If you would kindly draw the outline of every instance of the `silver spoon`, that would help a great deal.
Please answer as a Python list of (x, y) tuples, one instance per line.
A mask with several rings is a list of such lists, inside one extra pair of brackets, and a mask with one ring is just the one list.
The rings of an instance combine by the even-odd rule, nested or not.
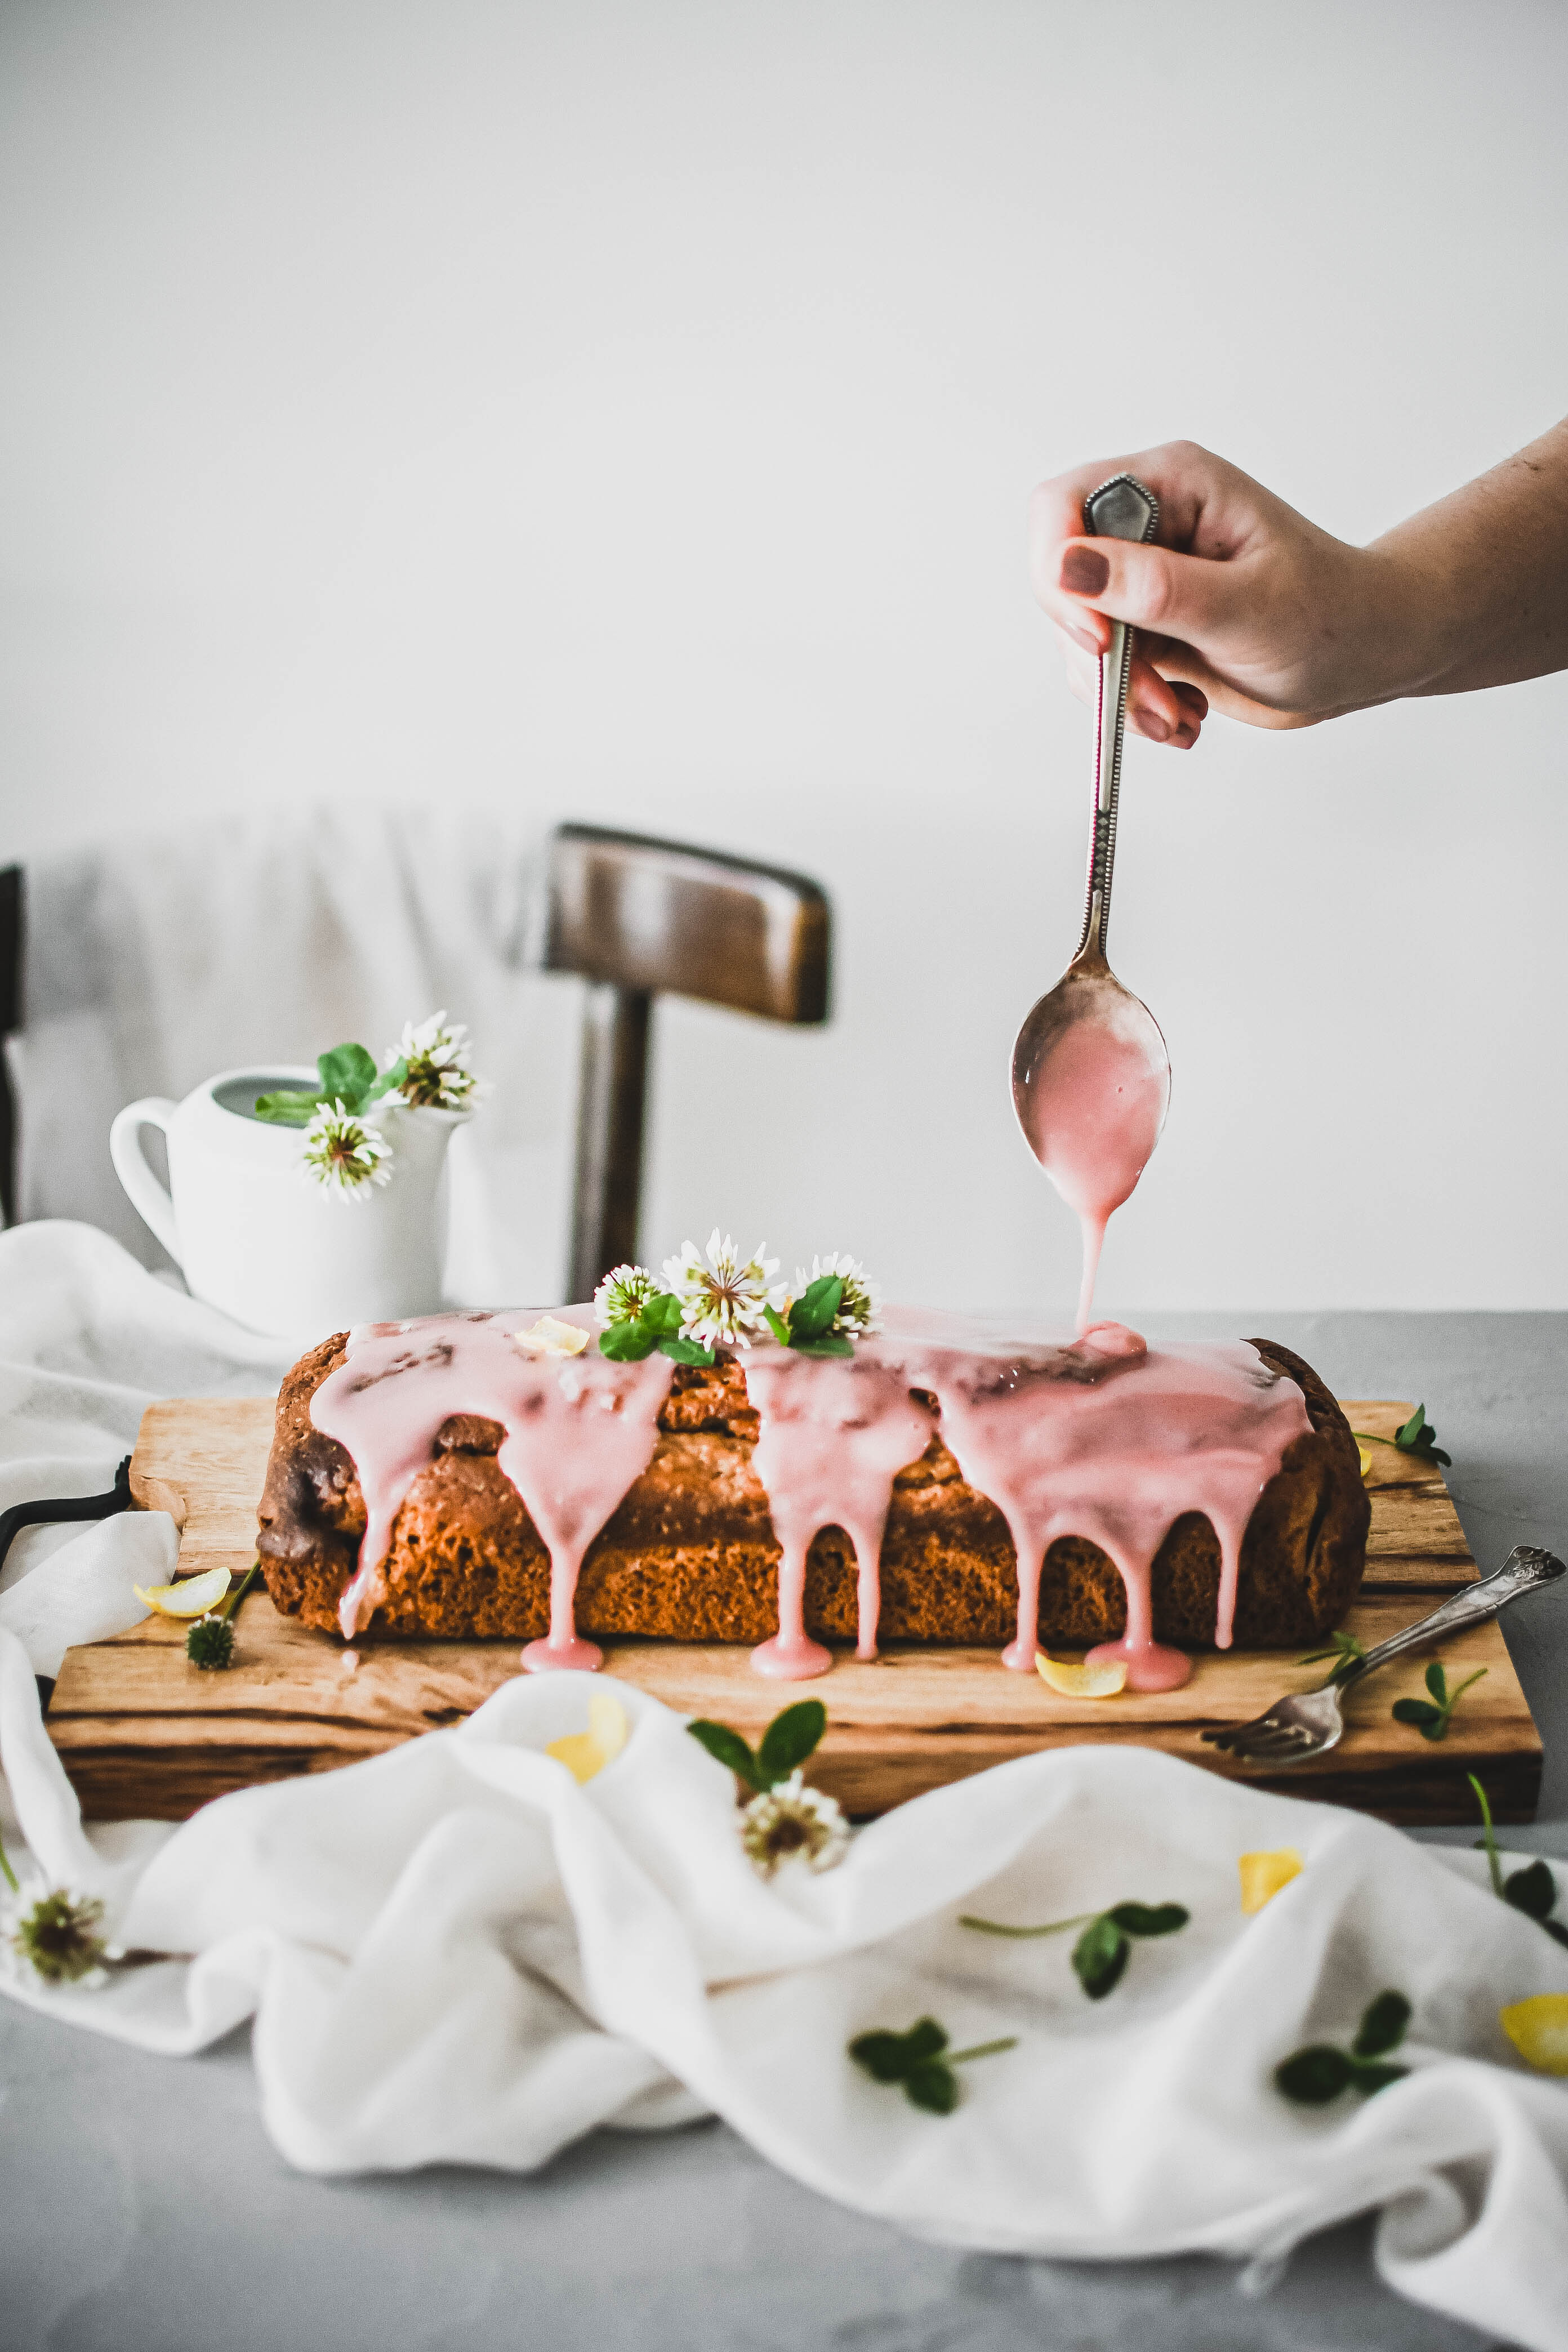
[[(1163, 1129), (1170, 1098), (1170, 1061), (1163, 1034), (1148, 1008), (1114, 976), (1105, 952), (1119, 804), (1120, 772), (1131, 646), (1131, 628), (1112, 621), (1110, 648), (1100, 659), (1098, 726), (1085, 916), (1079, 948), (1063, 976), (1026, 1017), (1015, 1044), (1012, 1070), (1015, 1108), (1027, 1143), (1084, 1223), (1085, 1268), (1079, 1328), (1085, 1328), (1100, 1243), (1108, 1215), (1128, 1197)], [(1121, 474), (1103, 484), (1084, 501), (1085, 532), (1137, 542), (1152, 540), (1158, 522), (1158, 499), (1131, 475)], [(1135, 1116), (1128, 1116), (1121, 1097), (1136, 1094)], [(1098, 1181), (1104, 1196), (1089, 1199)]]

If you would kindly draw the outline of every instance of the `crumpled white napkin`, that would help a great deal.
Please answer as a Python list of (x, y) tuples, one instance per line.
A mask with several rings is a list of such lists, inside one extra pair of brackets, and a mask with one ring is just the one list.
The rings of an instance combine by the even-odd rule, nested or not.
[[(109, 1236), (86, 1224), (34, 1223), (0, 1234), (0, 1509), (45, 1498), (85, 1496), (109, 1490), (119, 1462), (132, 1449), (143, 1409), (156, 1399), (174, 1394), (240, 1394), (274, 1390), (289, 1353), (144, 1271)], [(68, 1645), (104, 1638), (138, 1622), (148, 1613), (132, 1588), (169, 1580), (177, 1557), (178, 1536), (167, 1514), (132, 1512), (101, 1522), (36, 1528), (16, 1537), (0, 1570), (0, 1626), (20, 1638), (37, 1675), (56, 1676)]]
[[(1057, 1750), (1001, 1767), (905, 1805), (863, 1830), (837, 1871), (759, 1878), (740, 1847), (731, 1780), (657, 1700), (595, 1676), (519, 1677), (467, 1722), (344, 1770), (218, 1800), (182, 1826), (82, 1831), (16, 1642), (0, 1634), (0, 1753), (23, 1832), (46, 1874), (103, 1893), (119, 1942), (195, 1956), (121, 1974), (100, 1990), (5, 1988), (50, 2012), (169, 2053), (198, 2050), (249, 2015), (267, 2127), (290, 2162), (322, 2174), (456, 2161), (530, 2169), (596, 2124), (649, 2127), (715, 2110), (781, 2168), (833, 2199), (938, 2240), (1019, 2253), (1116, 2257), (1200, 2249), (1270, 2258), (1338, 2217), (1380, 2206), (1379, 2266), (1403, 2293), (1545, 2352), (1568, 2343), (1568, 2089), (1523, 2068), (1496, 2022), (1499, 2005), (1568, 1987), (1568, 1953), (1489, 1891), (1480, 1857), (1419, 1847), (1373, 1820), (1237, 1787), (1152, 1750)], [(1319, 2113), (1290, 2107), (1272, 2086), (1274, 2065), (1308, 2040), (1347, 2041), (1369, 1999), (1387, 1986), (1411, 1998), (1410, 2080)], [(1189, 1927), (1136, 1948), (1121, 1985), (1091, 2004), (1069, 1968), (1071, 1937), (1010, 1944), (963, 1928), (960, 1913), (1034, 1924), (1128, 1900), (1185, 1904)], [(963, 2066), (958, 2111), (936, 2118), (853, 2066), (845, 2045), (868, 2027), (905, 2028), (930, 2012), (961, 2047), (1016, 2033), (1017, 2048)], [(591, 1691), (614, 1688), (634, 1726), (625, 1751), (583, 1788), (543, 1748), (585, 1725)], [(1292, 1844), (1307, 1868), (1252, 1919), (1239, 1911), (1237, 1856)]]
[[(1259, 1794), (1148, 1750), (1060, 1749), (999, 1768), (904, 1806), (863, 1831), (837, 1871), (758, 1879), (739, 1845), (731, 1779), (655, 1700), (599, 1676), (520, 1677), (466, 1723), (345, 1770), (222, 1799), (186, 1822), (85, 1826), (37, 1708), (36, 1660), (0, 1622), (0, 1833), (25, 1871), (101, 1895), (117, 1941), (191, 1955), (53, 1993), (15, 1970), (3, 1990), (46, 2012), (172, 2055), (201, 2049), (248, 2017), (268, 2129), (292, 2163), (324, 2174), (458, 2160), (528, 2170), (597, 2124), (649, 2129), (715, 2110), (782, 2168), (830, 2197), (931, 2238), (1003, 2252), (1112, 2257), (1204, 2248), (1269, 2261), (1338, 2217), (1379, 2207), (1378, 2265), (1406, 2295), (1542, 2352), (1568, 2347), (1568, 2085), (1530, 2073), (1497, 2025), (1500, 2006), (1568, 1988), (1568, 1952), (1491, 1894), (1480, 1855), (1426, 1847), (1358, 1814)], [(282, 1368), (267, 1346), (150, 1278), (100, 1234), (56, 1224), (0, 1234), (0, 1496), (105, 1487), (150, 1396), (263, 1389)], [(1370, 1997), (1388, 1986), (1411, 1998), (1410, 2080), (1317, 2113), (1288, 2106), (1271, 2084), (1278, 2061), (1308, 2040), (1347, 2041)], [(961, 1912), (1034, 1924), (1128, 1900), (1184, 1903), (1194, 1916), (1178, 1935), (1136, 1945), (1124, 1979), (1102, 2003), (1087, 2000), (1068, 1964), (1072, 1937), (1009, 1944), (960, 1927)], [(961, 2046), (1014, 2032), (1018, 2048), (961, 2068), (963, 2104), (943, 2119), (869, 2082), (845, 2055), (854, 2033), (908, 2025), (932, 2013)], [(7, 1578), (1, 1612), (47, 1574), (100, 1602), (140, 1544), (171, 1541), (152, 1514), (74, 1536)], [(626, 1749), (584, 1788), (542, 1750), (586, 1724), (590, 1692), (610, 1687), (634, 1722)], [(1239, 1913), (1237, 1856), (1295, 1846), (1308, 1867), (1253, 1919)]]

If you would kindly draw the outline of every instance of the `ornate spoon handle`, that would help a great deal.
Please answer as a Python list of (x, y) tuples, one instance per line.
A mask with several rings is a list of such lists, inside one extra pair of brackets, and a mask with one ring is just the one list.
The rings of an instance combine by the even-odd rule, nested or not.
[(1341, 1695), (1366, 1674), (1427, 1641), (1487, 1621), (1517, 1598), (1556, 1580), (1568, 1572), (1563, 1562), (1542, 1548), (1519, 1545), (1496, 1574), (1453, 1595), (1427, 1616), (1378, 1644), (1340, 1678)]
[[(1088, 953), (1104, 961), (1114, 856), (1125, 709), (1131, 650), (1131, 630), (1127, 625), (1112, 621), (1110, 646), (1100, 663), (1099, 710), (1087, 896), (1083, 927), (1075, 961)], [(1160, 512), (1155, 494), (1125, 472), (1103, 483), (1084, 501), (1084, 526), (1088, 534), (1138, 542), (1152, 539)]]

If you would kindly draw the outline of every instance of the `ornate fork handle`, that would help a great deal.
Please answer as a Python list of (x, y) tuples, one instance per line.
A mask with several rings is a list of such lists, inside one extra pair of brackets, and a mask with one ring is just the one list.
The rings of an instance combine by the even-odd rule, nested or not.
[(1568, 1573), (1564, 1562), (1539, 1547), (1518, 1546), (1496, 1574), (1452, 1596), (1423, 1619), (1376, 1645), (1340, 1678), (1338, 1687), (1342, 1695), (1366, 1674), (1428, 1641), (1487, 1621), (1518, 1597), (1552, 1582)]

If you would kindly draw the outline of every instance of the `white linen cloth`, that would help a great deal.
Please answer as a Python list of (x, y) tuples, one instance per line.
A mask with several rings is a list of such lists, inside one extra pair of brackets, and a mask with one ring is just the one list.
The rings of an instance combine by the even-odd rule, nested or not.
[[(1568, 2347), (1568, 2085), (1529, 2072), (1500, 2030), (1499, 2007), (1568, 1986), (1568, 1952), (1491, 1893), (1480, 1855), (1418, 1846), (1375, 1821), (1232, 1785), (1151, 1750), (1061, 1749), (1004, 1766), (904, 1806), (862, 1831), (837, 1871), (758, 1878), (740, 1848), (731, 1780), (656, 1700), (614, 1685), (634, 1728), (624, 1752), (582, 1788), (544, 1747), (585, 1727), (595, 1676), (519, 1677), (467, 1722), (346, 1770), (222, 1799), (185, 1823), (86, 1828), (38, 1716), (30, 1660), (16, 1633), (0, 1631), (0, 1738), (8, 1848), (45, 1880), (100, 1894), (117, 1942), (192, 1956), (118, 1973), (103, 1988), (48, 1991), (14, 1971), (4, 1990), (46, 2012), (172, 2055), (198, 2050), (248, 2017), (267, 2127), (293, 2164), (322, 2174), (459, 2161), (528, 2170), (597, 2124), (651, 2129), (713, 2110), (781, 2168), (828, 2197), (930, 2238), (1007, 2252), (1110, 2257), (1205, 2249), (1270, 2262), (1329, 2221), (1379, 2207), (1376, 2258), (1406, 2295), (1541, 2352)], [(0, 1374), (10, 1471), (30, 1433), (97, 1482), (130, 1432), (140, 1391), (266, 1383), (254, 1340), (224, 1347), (219, 1321), (130, 1267), (104, 1237), (57, 1226), (0, 1236)], [(1347, 2042), (1368, 2000), (1389, 1986), (1411, 1999), (1410, 2076), (1364, 2104), (1294, 2109), (1273, 2088), (1275, 2064), (1307, 2041)], [(1187, 1906), (1187, 1928), (1136, 1947), (1123, 1980), (1102, 2003), (1086, 2000), (1069, 1966), (1071, 1937), (1008, 1944), (962, 1927), (960, 1913), (1037, 1924), (1130, 1900)], [(930, 2013), (961, 2047), (1015, 2033), (1016, 2048), (963, 2066), (957, 2112), (937, 2118), (868, 2079), (845, 2054), (853, 2035)], [(1237, 1856), (1292, 1845), (1307, 1866), (1254, 1918), (1239, 1912)], [(135, 1521), (120, 1519), (98, 1541), (134, 1541)]]
[(108, 1154), (109, 1123), (124, 1104), (146, 1095), (180, 1098), (225, 1067), (310, 1065), (331, 1045), (355, 1039), (378, 1056), (414, 1022), (440, 1008), (471, 1030), (477, 1071), (495, 1083), (480, 1116), (454, 1140), (451, 1290), (463, 1302), (486, 1304), (555, 1294), (564, 1259), (581, 989), (574, 980), (530, 969), (540, 929), (538, 839), (553, 811), (539, 803), (514, 812), (382, 809), (363, 805), (269, 810), (161, 835), (135, 834), (26, 867), (23, 1032), (6, 1045), (19, 1106), (21, 1218), (82, 1220), (115, 1235), (147, 1267), (168, 1263), (121, 1190)]

